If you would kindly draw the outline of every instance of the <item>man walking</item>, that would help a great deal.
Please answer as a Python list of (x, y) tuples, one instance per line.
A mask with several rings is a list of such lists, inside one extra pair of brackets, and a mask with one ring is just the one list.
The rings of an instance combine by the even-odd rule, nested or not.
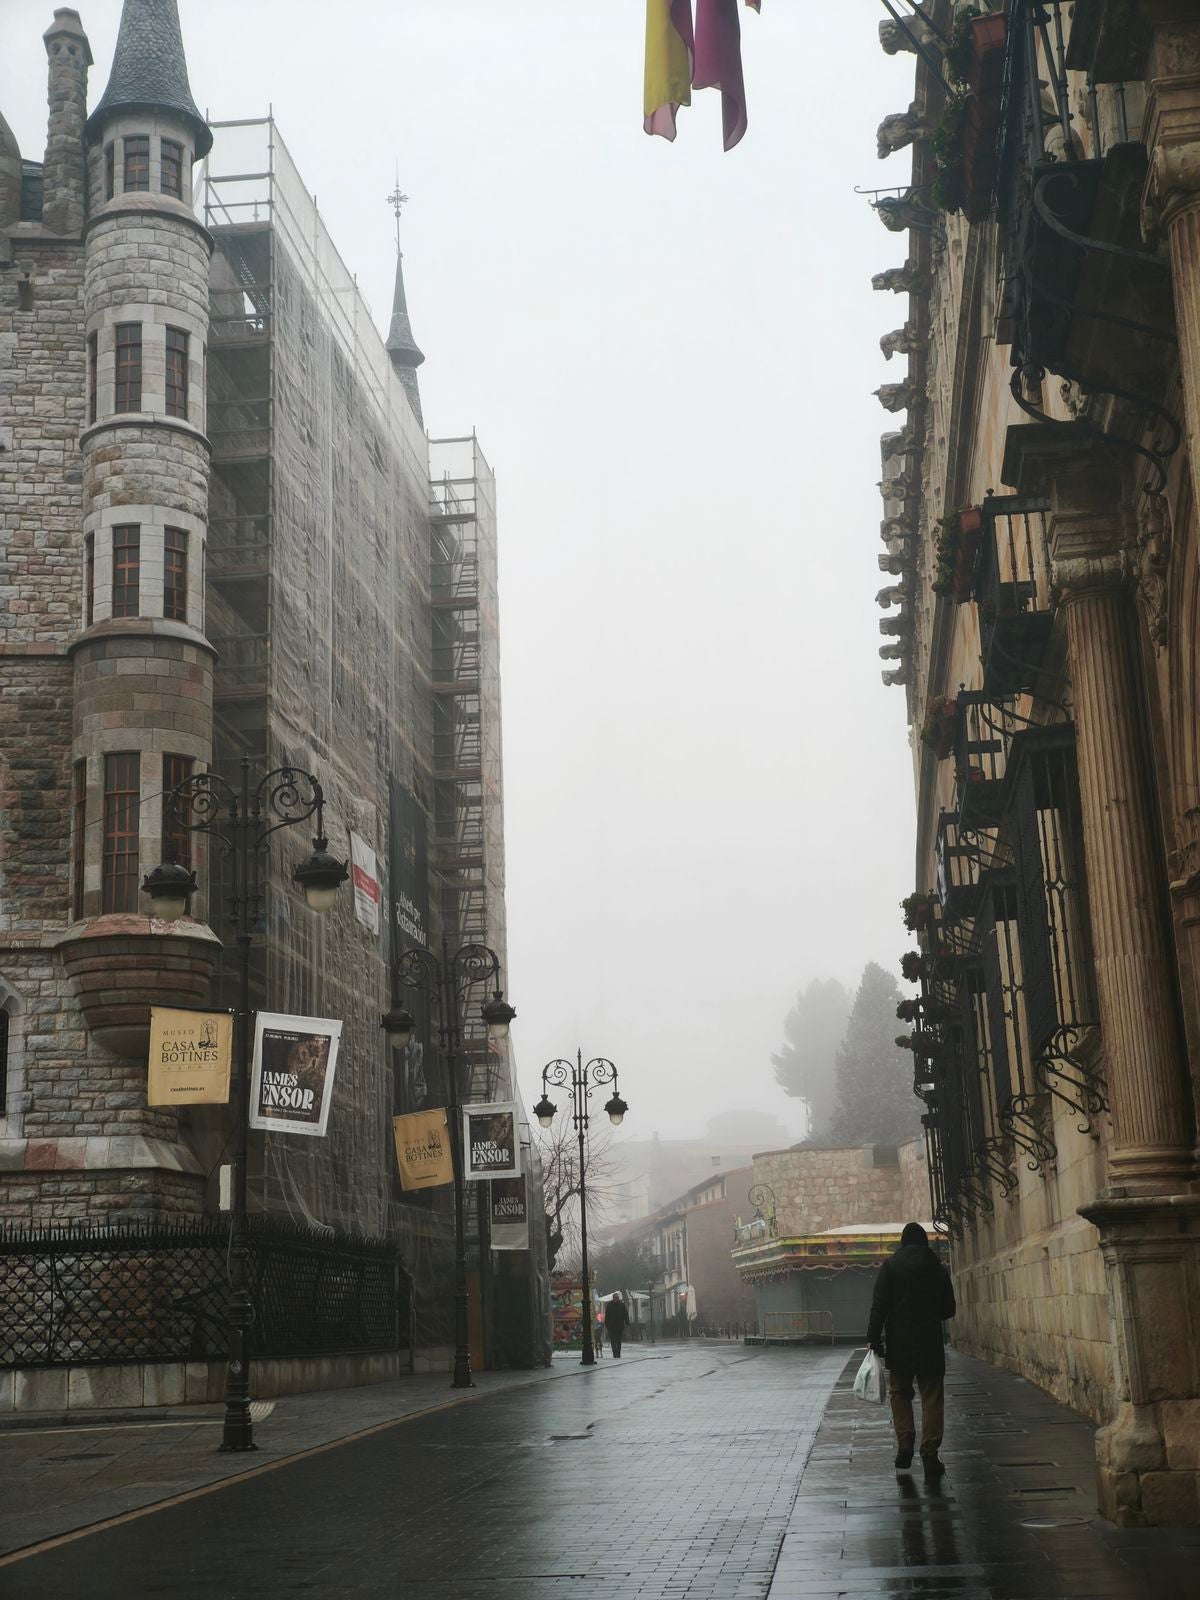
[(623, 1334), (627, 1319), (627, 1313), (620, 1292), (616, 1292), (607, 1304), (604, 1315), (604, 1324), (613, 1358), (620, 1358)]
[(886, 1359), (893, 1420), (897, 1438), (896, 1469), (907, 1470), (912, 1464), (916, 1435), (913, 1405), (914, 1379), (921, 1396), (921, 1458), (926, 1479), (939, 1479), (946, 1470), (938, 1455), (943, 1433), (945, 1356), (942, 1322), (955, 1316), (956, 1304), (950, 1275), (930, 1248), (925, 1230), (914, 1221), (904, 1226), (898, 1250), (878, 1269), (868, 1327), (868, 1342), (872, 1350)]

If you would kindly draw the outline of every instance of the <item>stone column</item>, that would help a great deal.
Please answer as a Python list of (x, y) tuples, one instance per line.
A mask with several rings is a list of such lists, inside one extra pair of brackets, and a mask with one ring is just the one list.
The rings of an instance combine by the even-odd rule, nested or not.
[(1149, 240), (1166, 236), (1170, 255), (1188, 450), (1194, 497), (1200, 505), (1200, 21), (1160, 22), (1153, 30), (1147, 70), (1148, 97), (1142, 134), (1150, 160), (1143, 200), (1143, 231)]
[(1166, 873), (1143, 774), (1147, 757), (1134, 664), (1128, 555), (1134, 522), (1121, 454), (1074, 427), (1033, 425), (1009, 428), (1003, 477), (1023, 492), (1049, 495), (1053, 570), (1068, 639), (1067, 663), (1074, 709), (1089, 917), (1111, 1120), (1107, 1187), (1081, 1213), (1097, 1227), (1109, 1285), (1115, 1414), (1097, 1436), (1097, 1488), (1103, 1514), (1126, 1527), (1200, 1523), (1200, 1196), (1195, 1193), (1190, 1104), (1164, 909)]
[(93, 58), (77, 12), (66, 8), (55, 11), (53, 24), (43, 36), (49, 60), (48, 95), (49, 110), (48, 133), (43, 174), (43, 226), (57, 234), (76, 234), (82, 228), (85, 216), (84, 124), (86, 118), (87, 74)]

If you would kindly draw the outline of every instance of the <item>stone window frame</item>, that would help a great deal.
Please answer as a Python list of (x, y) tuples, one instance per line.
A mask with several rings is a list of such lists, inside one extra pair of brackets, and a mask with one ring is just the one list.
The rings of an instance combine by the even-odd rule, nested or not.
[(87, 412), (88, 426), (95, 425), (98, 413), (98, 375), (99, 341), (98, 331), (94, 330), (87, 335), (87, 353), (88, 375)]
[(187, 529), (168, 524), (163, 531), (163, 615), (165, 619), (187, 623), (188, 618), (189, 587), (188, 576), (190, 535)]
[(173, 860), (190, 869), (193, 865), (193, 836), (188, 826), (191, 818), (190, 801), (180, 827), (169, 832), (167, 825), (167, 795), (182, 782), (193, 775), (196, 769), (196, 762), (193, 756), (173, 751), (164, 751), (162, 755), (161, 779), (162, 813), (160, 854), (163, 861)]
[(96, 587), (96, 543), (94, 533), (89, 532), (84, 535), (84, 581), (83, 614), (85, 628), (92, 626), (95, 619)]
[(101, 910), (104, 915), (135, 913), (139, 910), (142, 788), (140, 751), (125, 749), (106, 753), (103, 759), (101, 874)]
[[(159, 137), (159, 189), (162, 194), (170, 198), (183, 200), (183, 166), (184, 146), (181, 141)], [(169, 173), (172, 180), (172, 186), (168, 186)]]
[(26, 1004), (24, 996), (0, 974), (0, 1010), (7, 1019), (6, 1061), (0, 1098), (0, 1138), (19, 1138), (22, 1133), (23, 1114), (18, 1108), (26, 1086), (25, 1040), (26, 1024)]
[[(111, 568), (110, 613), (114, 619), (142, 616), (142, 560), (140, 524), (124, 521), (111, 527), (109, 535)], [(122, 560), (119, 551), (134, 552)]]
[[(203, 634), (205, 611), (204, 581), (207, 528), (204, 519), (170, 506), (132, 504), (104, 508), (89, 514), (84, 523), (84, 538), (94, 539), (93, 611), (89, 626), (113, 621), (113, 590), (112, 529), (118, 526), (136, 525), (140, 528), (139, 609), (136, 615), (144, 619), (161, 619)], [(186, 618), (172, 618), (166, 616), (166, 528), (187, 534), (187, 553), (185, 579)]]
[[(147, 132), (122, 136), (122, 193), (151, 193), (151, 135)], [(131, 170), (139, 181), (130, 182)], [(143, 177), (143, 161), (144, 165), (144, 182), (139, 180)]]
[(82, 919), (86, 884), (86, 844), (88, 775), (86, 758), (79, 758), (72, 763), (72, 839), (71, 843), (72, 877), (71, 888), (72, 904), (71, 917), (73, 922)]
[[(143, 326), (141, 322), (123, 321), (115, 324), (114, 339), (114, 385), (113, 402), (114, 414), (130, 414), (142, 411), (144, 351)], [(123, 363), (122, 350), (136, 351), (136, 358), (131, 354)], [(121, 404), (122, 400), (131, 401), (136, 398), (136, 404)], [(123, 369), (132, 375), (122, 377)], [(136, 339), (129, 336), (136, 330)]]
[[(101, 426), (113, 417), (134, 415), (175, 425), (183, 424), (203, 435), (206, 423), (205, 363), (208, 322), (180, 307), (128, 302), (104, 308), (89, 317), (86, 331), (97, 335), (97, 418), (92, 426)], [(138, 326), (141, 335), (140, 404), (133, 412), (117, 410), (117, 330)], [(167, 381), (167, 330), (186, 335), (186, 414), (174, 414), (168, 410)]]
[[(195, 140), (191, 128), (168, 113), (157, 115), (114, 116), (107, 121), (104, 143), (91, 148), (89, 176), (95, 194), (103, 193), (107, 202), (120, 199), (124, 194), (160, 196), (170, 203), (182, 203), (190, 212), (193, 201), (192, 169), (195, 163)], [(148, 182), (145, 187), (127, 189), (124, 182), (125, 166), (124, 144), (128, 139), (149, 139)], [(178, 149), (179, 194), (163, 183), (164, 146)], [(113, 181), (108, 183), (108, 164), (112, 151)], [(167, 165), (173, 162), (173, 153), (168, 153)]]
[(167, 323), (164, 333), (164, 388), (165, 410), (167, 416), (184, 420), (189, 419), (189, 386), (190, 336), (187, 330)]

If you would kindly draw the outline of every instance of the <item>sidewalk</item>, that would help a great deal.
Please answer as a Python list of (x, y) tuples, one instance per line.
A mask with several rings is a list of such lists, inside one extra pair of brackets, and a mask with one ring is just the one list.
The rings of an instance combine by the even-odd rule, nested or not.
[(849, 1362), (830, 1400), (798, 1489), (769, 1593), (771, 1600), (877, 1600), (880, 1595), (950, 1597), (956, 1600), (1194, 1600), (1200, 1589), (1200, 1529), (1119, 1531), (1096, 1517), (1092, 1426), (1018, 1377), (950, 1351), (946, 1386), (945, 1479), (928, 1487), (920, 1471), (897, 1474), (889, 1409), (858, 1402), (850, 1390), (862, 1351)]
[[(581, 1371), (579, 1354), (556, 1355), (550, 1368), (479, 1373), (473, 1390), (452, 1390), (448, 1373), (416, 1374), (383, 1384), (289, 1396), (255, 1404), (255, 1452), (219, 1454), (223, 1406), (211, 1405), (106, 1414), (91, 1420), (77, 1413), (24, 1413), (20, 1424), (0, 1427), (0, 1480), (6, 1487), (0, 1506), (0, 1555), (182, 1492), (224, 1480), (420, 1413), (474, 1402), (504, 1391), (573, 1376)], [(654, 1358), (654, 1347), (628, 1347), (619, 1364), (606, 1356), (598, 1368)]]

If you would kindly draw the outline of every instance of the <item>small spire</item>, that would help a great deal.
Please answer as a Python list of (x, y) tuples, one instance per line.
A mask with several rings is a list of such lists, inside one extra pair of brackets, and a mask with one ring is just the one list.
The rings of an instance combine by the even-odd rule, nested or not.
[(397, 258), (392, 313), (386, 345), (393, 367), (405, 390), (418, 421), (424, 423), (416, 371), (426, 358), (415, 342), (407, 309), (403, 275), (403, 256), (400, 244), (400, 220), (402, 209), (409, 199), (401, 190), (398, 173), (395, 188), (387, 198), (395, 213)]
[(195, 136), (197, 157), (206, 155), (212, 144), (212, 135), (191, 94), (176, 0), (125, 0), (108, 85), (87, 123), (88, 138), (95, 141), (107, 116), (119, 112), (171, 112), (190, 124)]

